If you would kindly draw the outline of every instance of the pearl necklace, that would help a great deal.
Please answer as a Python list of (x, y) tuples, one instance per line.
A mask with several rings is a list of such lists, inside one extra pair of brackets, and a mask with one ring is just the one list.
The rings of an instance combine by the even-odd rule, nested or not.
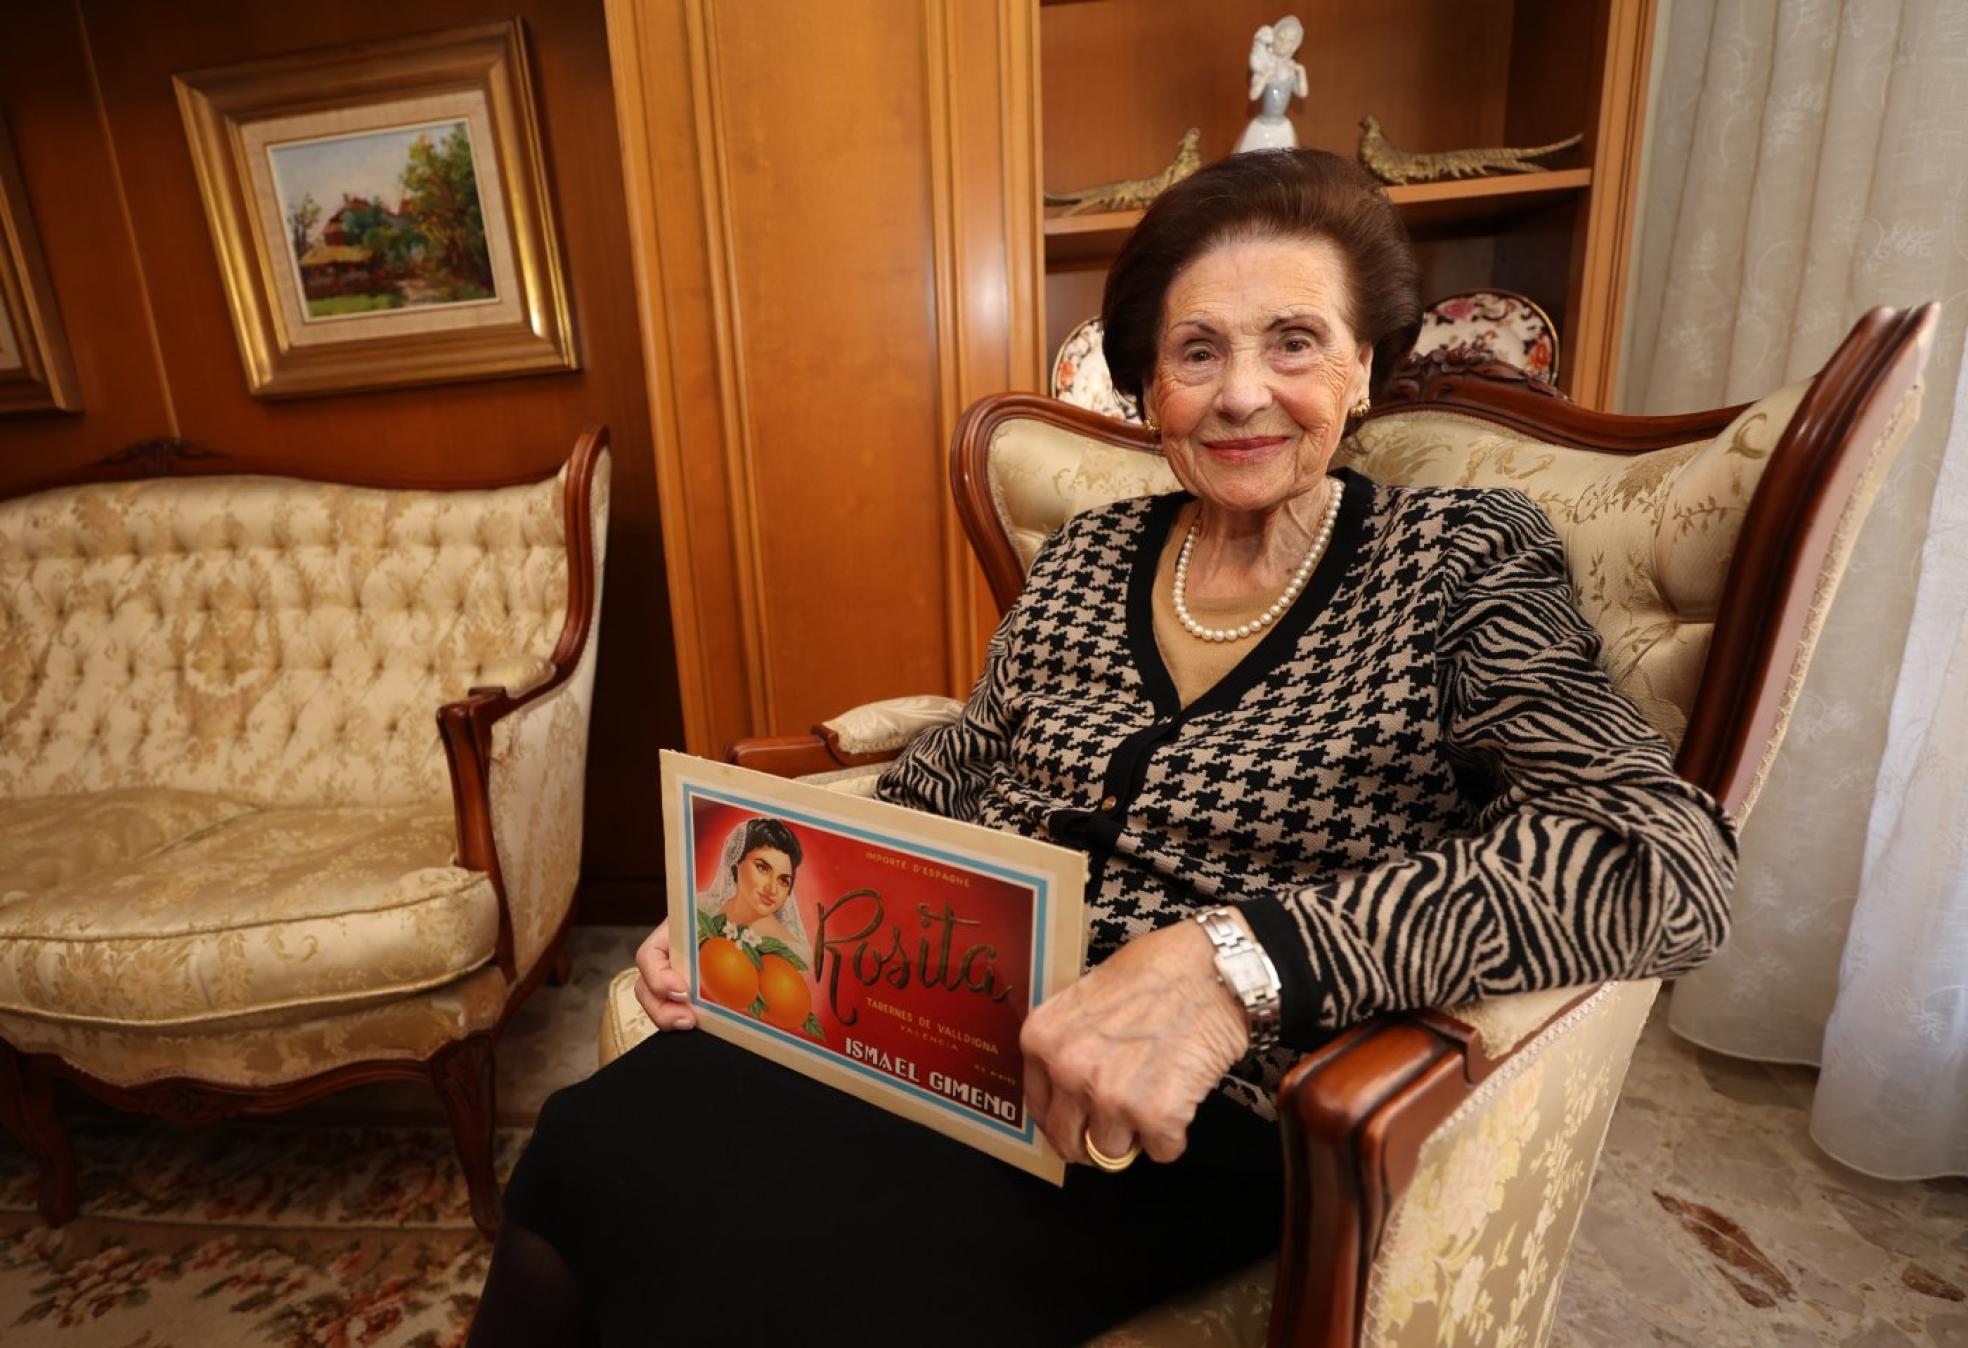
[(1258, 618), (1234, 628), (1214, 629), (1203, 627), (1189, 612), (1184, 595), (1187, 573), (1197, 527), (1193, 521), (1186, 533), (1178, 556), (1172, 588), (1172, 606), (1183, 627), (1194, 636), (1204, 641), (1223, 642), (1240, 640), (1256, 634), (1272, 624), (1292, 605), (1326, 550), (1335, 527), (1343, 491), (1343, 481), (1331, 478), (1330, 500), (1322, 523), (1309, 551), (1282, 593)]

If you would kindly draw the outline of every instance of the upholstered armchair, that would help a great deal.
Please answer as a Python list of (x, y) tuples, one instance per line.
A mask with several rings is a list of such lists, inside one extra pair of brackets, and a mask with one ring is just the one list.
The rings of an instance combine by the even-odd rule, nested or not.
[[(1882, 474), (1915, 418), (1936, 308), (1868, 313), (1817, 377), (1746, 406), (1654, 419), (1580, 410), (1518, 368), (1469, 364), (1440, 350), (1406, 365), (1340, 459), (1383, 483), (1516, 487), (1546, 510), (1566, 544), (1579, 606), (1602, 631), (1611, 676), (1678, 749), (1677, 768), (1744, 819), (1773, 756), (1843, 564)], [(1281, 1250), (1273, 1263), (1163, 1305), (1102, 1337), (1109, 1345), (1538, 1345), (1547, 1336), (1567, 1255), (1625, 1071), (1658, 985), (1652, 980), (1544, 992), (1378, 1018), (1342, 1032), (1291, 1070), (1278, 1096), (1288, 1176)], [(1038, 397), (1003, 394), (970, 409), (953, 444), (952, 482), (967, 531), (1001, 608), (1013, 602), (1040, 543), (1074, 513), (1123, 496), (1170, 491), (1176, 485), (1146, 432)], [(731, 756), (739, 764), (861, 791), (922, 726), (956, 714), (950, 699), (913, 698), (857, 709), (802, 737), (741, 742)], [(604, 1061), (653, 1030), (632, 999), (632, 969), (617, 978), (601, 1032)]]
[(579, 868), (584, 773), (609, 496), (607, 432), (590, 426), (562, 469), (541, 479), (459, 489), (308, 481), (172, 441), (148, 445), (0, 505), (0, 1121), (40, 1162), (43, 1217), (64, 1223), (78, 1206), (75, 1162), (54, 1107), (52, 1080), (62, 1076), (111, 1105), (187, 1122), (288, 1109), (347, 1086), (393, 1078), (427, 1082), (443, 1101), (482, 1230), (496, 1230), (500, 1197), (492, 1168), (493, 1046), (504, 1022), (543, 977), (566, 977), (564, 938)]

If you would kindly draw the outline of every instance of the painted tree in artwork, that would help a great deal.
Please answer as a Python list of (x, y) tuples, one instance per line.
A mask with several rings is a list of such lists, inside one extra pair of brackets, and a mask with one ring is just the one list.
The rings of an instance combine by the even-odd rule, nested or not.
[(428, 135), (420, 135), (410, 147), (401, 182), (403, 193), (402, 211), (428, 245), (459, 299), (493, 294), (493, 284), (470, 141), (461, 125), (434, 145)]
[(303, 257), (308, 251), (314, 228), (321, 222), (322, 210), (311, 194), (307, 192), (289, 214), (288, 221), (292, 234), (293, 247), (296, 259)]

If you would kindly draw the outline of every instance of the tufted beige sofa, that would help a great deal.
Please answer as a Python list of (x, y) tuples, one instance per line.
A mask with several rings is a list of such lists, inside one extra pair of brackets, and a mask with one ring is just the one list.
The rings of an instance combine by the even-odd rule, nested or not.
[(73, 482), (0, 503), (0, 1119), (43, 1163), (42, 1212), (58, 1224), (76, 1209), (73, 1161), (52, 1107), (49, 1079), (64, 1075), (108, 1102), (186, 1120), (287, 1108), (348, 1084), (397, 1077), (425, 1079), (439, 1090), (456, 1136), (481, 1227), (497, 1224), (497, 1187), (490, 1169), (492, 1044), (503, 1019), (542, 977), (565, 968), (561, 943), (578, 873), (585, 756), (608, 501), (606, 431), (590, 427), (564, 468), (543, 480), (464, 490), (369, 487), (241, 473), (241, 464), (180, 445), (128, 455)]

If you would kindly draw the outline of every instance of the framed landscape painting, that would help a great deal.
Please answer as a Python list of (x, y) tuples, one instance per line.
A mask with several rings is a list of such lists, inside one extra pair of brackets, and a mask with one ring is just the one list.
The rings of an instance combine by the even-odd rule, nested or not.
[(65, 335), (19, 169), (4, 125), (0, 125), (0, 414), (79, 409), (80, 405)]
[(521, 27), (508, 22), (178, 75), (175, 81), (251, 393), (274, 397), (541, 373), (578, 368)]

